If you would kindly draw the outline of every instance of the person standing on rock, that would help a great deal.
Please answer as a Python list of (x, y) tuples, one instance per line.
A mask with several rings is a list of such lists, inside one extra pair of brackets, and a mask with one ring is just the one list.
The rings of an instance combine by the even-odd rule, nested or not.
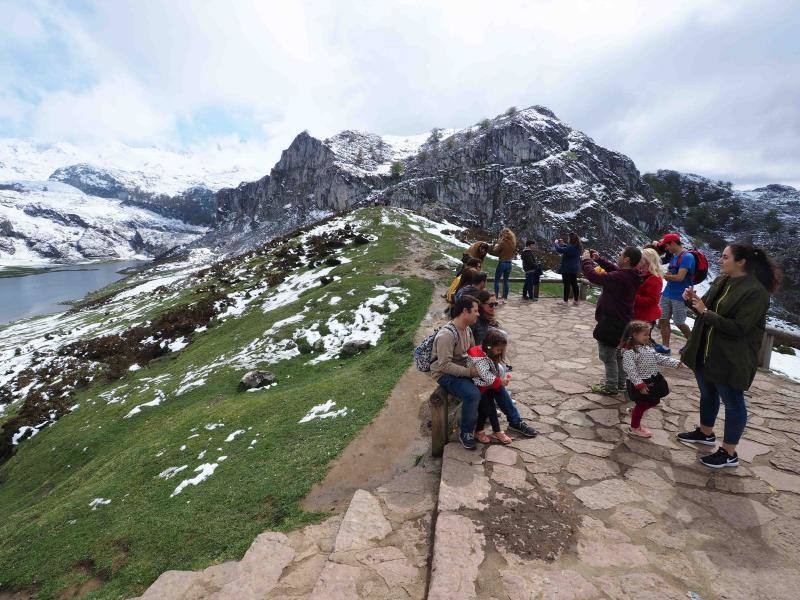
[(658, 254), (653, 248), (643, 248), (642, 253), (642, 259), (639, 265), (639, 269), (642, 275), (642, 282), (636, 294), (634, 305), (634, 319), (651, 323), (650, 341), (657, 352), (665, 353), (662, 345), (654, 343), (652, 339), (652, 330), (655, 326), (662, 313), (660, 306), (660, 302), (663, 284), (661, 265)]
[(672, 256), (668, 264), (668, 272), (663, 276), (667, 283), (662, 293), (660, 304), (662, 314), (659, 323), (662, 341), (663, 353), (667, 354), (671, 353), (670, 344), (671, 332), (670, 317), (687, 340), (691, 332), (686, 322), (686, 308), (683, 298), (684, 291), (692, 284), (692, 280), (696, 267), (694, 256), (683, 248), (680, 237), (677, 233), (667, 233), (658, 244)]
[(490, 248), (489, 244), (486, 242), (480, 241), (472, 244), (462, 255), (462, 262), (468, 266), (472, 266), (467, 264), (470, 259), (477, 260), (479, 264), (472, 267), (482, 271), (483, 262)]
[(682, 361), (694, 371), (700, 393), (700, 424), (694, 431), (679, 433), (676, 438), (683, 443), (716, 446), (714, 428), (721, 401), (726, 411), (722, 445), (715, 452), (700, 459), (701, 464), (714, 469), (739, 466), (736, 448), (745, 429), (747, 416), (744, 393), (751, 385), (758, 367), (758, 355), (764, 333), (771, 292), (776, 292), (782, 278), (781, 270), (763, 250), (748, 244), (734, 243), (724, 249), (719, 261), (721, 274), (716, 278), (705, 295), (701, 299), (690, 286), (684, 293), (684, 298), (698, 315), (692, 333), (682, 353)]
[(579, 236), (574, 232), (569, 234), (568, 239), (568, 243), (564, 244), (562, 239), (558, 238), (554, 240), (554, 245), (553, 249), (561, 255), (561, 263), (557, 271), (561, 274), (563, 285), (563, 306), (567, 306), (571, 294), (574, 298), (573, 303), (578, 306), (579, 298), (579, 289), (577, 279), (578, 274), (581, 269), (580, 260), (582, 248)]
[(525, 274), (525, 281), (522, 292), (523, 299), (528, 299), (532, 301), (538, 301), (539, 297), (539, 286), (540, 278), (543, 272), (540, 264), (535, 255), (536, 242), (533, 240), (526, 241), (526, 247), (521, 254), (521, 257)]
[(501, 276), (503, 280), (503, 288), (502, 301), (506, 302), (509, 292), (509, 280), (513, 265), (512, 262), (517, 253), (517, 240), (515, 234), (508, 228), (503, 228), (496, 244), (489, 250), (489, 254), (498, 257), (498, 264), (495, 271), (494, 282), (495, 295), (500, 298), (500, 289), (499, 285)]
[[(593, 392), (605, 395), (615, 395), (624, 390), (626, 378), (623, 366), (621, 353), (618, 347), (625, 327), (633, 319), (635, 297), (641, 283), (641, 275), (636, 267), (640, 263), (642, 254), (639, 248), (628, 246), (620, 253), (617, 265), (602, 258), (594, 251), (583, 251), (581, 265), (584, 276), (591, 282), (603, 288), (596, 307), (595, 316), (597, 323), (593, 333), (598, 345), (598, 354), (605, 367), (605, 379), (604, 383), (591, 386)], [(606, 271), (599, 274), (594, 267), (595, 262)]]

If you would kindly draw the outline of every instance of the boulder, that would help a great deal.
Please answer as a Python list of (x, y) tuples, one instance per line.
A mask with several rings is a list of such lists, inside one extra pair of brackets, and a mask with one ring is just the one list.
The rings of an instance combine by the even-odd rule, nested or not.
[(253, 370), (246, 373), (242, 378), (239, 384), (239, 390), (243, 391), (244, 390), (264, 387), (276, 383), (276, 376), (272, 373), (267, 371)]
[(371, 346), (371, 342), (364, 340), (352, 340), (345, 343), (340, 351), (340, 357), (349, 357), (354, 356), (363, 350), (367, 349)]
[(383, 285), (387, 287), (394, 287), (399, 286), (401, 282), (400, 279), (396, 278), (392, 278), (385, 281), (384, 281)]

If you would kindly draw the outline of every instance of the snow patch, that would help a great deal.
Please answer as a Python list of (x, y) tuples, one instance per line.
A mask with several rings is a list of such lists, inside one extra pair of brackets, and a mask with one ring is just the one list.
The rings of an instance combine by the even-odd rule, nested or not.
[(336, 418), (334, 417), (345, 416), (348, 412), (347, 406), (337, 410), (331, 410), (336, 406), (336, 402), (332, 400), (325, 401), (325, 403), (312, 407), (306, 415), (300, 419), (298, 423), (302, 424), (317, 419)]

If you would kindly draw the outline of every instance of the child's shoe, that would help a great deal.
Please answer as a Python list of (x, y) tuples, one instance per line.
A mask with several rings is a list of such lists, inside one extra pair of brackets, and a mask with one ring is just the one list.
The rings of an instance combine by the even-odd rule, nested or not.
[(475, 438), (479, 443), (486, 444), (490, 444), (492, 440), (486, 434), (484, 431), (479, 431), (475, 434)]
[(628, 427), (628, 433), (633, 436), (637, 437), (646, 438), (651, 438), (653, 434), (651, 431), (642, 426), (636, 428)]
[(511, 443), (514, 440), (501, 430), (500, 432), (495, 432), (489, 437), (493, 441), (506, 445)]

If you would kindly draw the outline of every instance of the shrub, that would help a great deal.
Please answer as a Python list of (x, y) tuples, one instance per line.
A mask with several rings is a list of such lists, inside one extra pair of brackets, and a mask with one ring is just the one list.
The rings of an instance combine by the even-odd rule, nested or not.
[(465, 131), (465, 138), (468, 140), (472, 139), (474, 135), (474, 131), (470, 128)]
[(571, 150), (564, 152), (564, 158), (569, 161), (576, 161), (580, 158), (579, 154)]
[(508, 116), (512, 116), (518, 112), (518, 110), (516, 106), (511, 106), (506, 110), (505, 114)]
[(447, 149), (451, 150), (455, 148), (455, 140), (453, 136), (449, 136), (446, 141), (446, 145)]
[(429, 156), (429, 154), (427, 150), (423, 149), (418, 153), (417, 157), (420, 162), (424, 162), (428, 160)]
[(438, 128), (434, 128), (431, 130), (431, 134), (429, 140), (429, 141), (436, 142), (440, 141), (442, 134), (441, 135), (441, 130)]
[(487, 130), (491, 128), (491, 121), (487, 118), (485, 118), (479, 122), (479, 127), (483, 130)]
[(404, 170), (404, 166), (402, 162), (396, 161), (392, 163), (390, 169), (390, 173), (393, 178), (398, 178), (402, 175)]

